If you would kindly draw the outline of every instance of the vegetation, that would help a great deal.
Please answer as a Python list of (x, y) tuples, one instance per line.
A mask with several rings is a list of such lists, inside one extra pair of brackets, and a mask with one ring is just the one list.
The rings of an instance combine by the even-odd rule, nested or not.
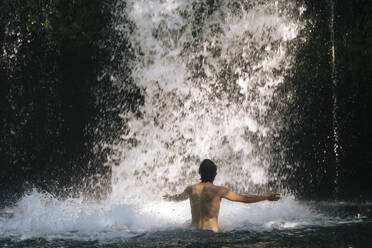
[(104, 44), (108, 38), (109, 6), (105, 6), (102, 0), (37, 0), (33, 1), (13, 0), (3, 0), (0, 4), (0, 36), (1, 45), (0, 76), (1, 80), (0, 101), (1, 116), (0, 121), (0, 148), (2, 172), (0, 176), (0, 188), (4, 191), (22, 192), (24, 188), (34, 185), (52, 191), (57, 191), (60, 186), (72, 187), (84, 177), (95, 174), (102, 170), (102, 166), (91, 165), (91, 151), (94, 143), (92, 135), (86, 131), (86, 127), (95, 123), (100, 110), (95, 104), (96, 96), (94, 90), (98, 87), (107, 87), (103, 82), (99, 83), (97, 77), (107, 60), (107, 51)]
[[(276, 173), (285, 178), (285, 182), (294, 192), (303, 197), (312, 199), (333, 197), (347, 199), (361, 199), (371, 196), (372, 181), (368, 178), (372, 171), (372, 155), (369, 151), (372, 144), (372, 121), (370, 113), (372, 106), (372, 85), (369, 81), (372, 77), (372, 5), (370, 1), (355, 0), (351, 1), (334, 0), (334, 15), (336, 86), (332, 80), (332, 63), (330, 23), (331, 19), (331, 1), (306, 1), (307, 7), (305, 14), (306, 26), (298, 40), (298, 50), (293, 69), (288, 73), (286, 83), (278, 93), (282, 95), (293, 91), (293, 97), (285, 103), (287, 112), (284, 116), (287, 129), (283, 130), (280, 140), (286, 148), (284, 158), (285, 163), (277, 166)], [(337, 99), (336, 115), (339, 133), (339, 163), (336, 164), (334, 145), (333, 101), (332, 97), (334, 93)]]

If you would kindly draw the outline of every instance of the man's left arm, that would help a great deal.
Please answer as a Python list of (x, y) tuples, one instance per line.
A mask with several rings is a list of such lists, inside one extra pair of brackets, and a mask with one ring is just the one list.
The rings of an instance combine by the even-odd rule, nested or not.
[(171, 195), (170, 196), (167, 192), (163, 197), (163, 199), (170, 201), (174, 201), (178, 202), (179, 201), (183, 201), (188, 199), (191, 191), (191, 187), (189, 185), (181, 194)]

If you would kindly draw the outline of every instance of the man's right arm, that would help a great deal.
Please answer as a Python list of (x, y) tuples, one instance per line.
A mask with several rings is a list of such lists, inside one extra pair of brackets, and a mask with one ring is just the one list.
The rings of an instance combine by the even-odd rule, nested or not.
[(169, 195), (167, 192), (163, 197), (163, 199), (170, 201), (183, 201), (188, 199), (190, 194), (192, 190), (191, 191), (191, 186), (188, 186), (184, 191), (183, 193), (174, 195)]
[(247, 203), (253, 203), (262, 201), (267, 200), (272, 201), (276, 201), (280, 199), (280, 195), (278, 194), (272, 193), (270, 192), (263, 195), (260, 195), (238, 194), (227, 189), (228, 188), (223, 188), (221, 197), (229, 200), (232, 201)]

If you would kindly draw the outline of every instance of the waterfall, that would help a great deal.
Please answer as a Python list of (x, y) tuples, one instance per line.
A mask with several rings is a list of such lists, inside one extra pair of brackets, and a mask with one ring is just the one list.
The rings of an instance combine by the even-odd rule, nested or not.
[[(288, 45), (296, 37), (301, 25), (294, 12), (296, 5), (290, 1), (222, 1), (126, 0), (125, 5), (119, 4), (115, 12), (118, 19), (124, 15), (130, 20), (116, 24), (115, 31), (119, 33), (128, 33), (131, 29), (129, 40), (135, 59), (122, 61), (123, 68), (132, 67), (132, 78), (136, 86), (140, 88), (144, 99), (143, 105), (138, 106), (138, 112), (121, 113), (127, 122), (126, 130), (120, 137), (120, 141), (111, 147), (120, 163), (112, 166), (112, 198), (123, 199), (130, 202), (142, 199), (158, 199), (164, 191), (180, 192), (189, 184), (199, 182), (198, 169), (200, 161), (206, 157), (215, 161), (218, 167), (218, 173), (215, 183), (242, 192), (266, 190), (268, 179), (268, 168), (272, 165), (271, 140), (281, 128), (278, 121), (273, 121), (280, 112), (273, 101), (274, 90), (282, 83), (285, 72), (291, 65), (292, 51), (288, 49)], [(125, 82), (125, 78), (113, 77), (114, 84)], [(126, 88), (126, 84), (122, 83), (121, 87)]]
[(340, 161), (340, 154), (339, 131), (338, 114), (337, 93), (337, 89), (338, 85), (336, 72), (335, 55), (334, 22), (335, 22), (334, 11), (334, 1), (332, 0), (330, 2), (331, 17), (330, 22), (330, 28), (331, 50), (331, 70), (332, 76), (331, 74), (332, 80), (332, 98), (333, 104), (332, 109), (333, 143), (333, 150), (335, 158), (335, 193), (337, 197), (339, 189), (339, 183)]

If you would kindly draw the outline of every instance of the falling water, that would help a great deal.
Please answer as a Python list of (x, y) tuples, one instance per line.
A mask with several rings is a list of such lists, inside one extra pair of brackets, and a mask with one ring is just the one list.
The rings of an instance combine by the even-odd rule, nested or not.
[[(132, 63), (134, 83), (141, 89), (144, 97), (144, 104), (139, 107), (139, 113), (123, 113), (123, 118), (127, 118), (127, 132), (121, 136), (121, 141), (114, 148), (120, 156), (120, 165), (112, 167), (112, 196), (130, 201), (158, 199), (164, 191), (179, 192), (187, 185), (198, 181), (198, 165), (203, 158), (210, 158), (218, 164), (217, 184), (224, 185), (240, 192), (256, 192), (267, 187), (268, 177), (267, 172), (272, 162), (270, 143), (280, 126), (274, 126), (272, 119), (277, 113), (273, 99), (276, 88), (282, 83), (285, 72), (291, 65), (291, 57), (294, 51), (288, 51), (288, 45), (296, 36), (301, 26), (299, 22), (290, 12), (296, 6), (289, 1), (217, 1), (211, 4), (201, 1), (163, 1), (127, 0), (125, 9), (118, 9), (116, 13), (120, 16), (124, 13), (128, 16), (130, 24), (135, 27), (129, 38), (136, 57), (134, 61), (123, 60), (123, 64)], [(127, 32), (129, 28), (127, 23), (121, 23), (116, 28), (116, 32)], [(116, 84), (121, 78), (114, 78)]]
[(332, 68), (332, 96), (333, 104), (332, 113), (333, 135), (333, 148), (335, 159), (335, 193), (337, 197), (339, 189), (339, 182), (340, 160), (340, 156), (339, 133), (338, 113), (337, 94), (337, 79), (336, 74), (335, 53), (334, 24), (335, 20), (334, 13), (334, 1), (332, 0), (330, 1), (331, 17), (330, 22), (331, 48), (331, 52), (332, 58), (331, 62)]

